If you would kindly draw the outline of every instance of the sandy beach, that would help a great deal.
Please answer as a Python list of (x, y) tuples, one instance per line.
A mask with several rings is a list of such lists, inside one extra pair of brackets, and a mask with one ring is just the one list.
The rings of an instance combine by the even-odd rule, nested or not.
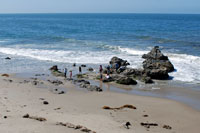
[[(9, 133), (65, 133), (93, 132), (102, 133), (147, 133), (145, 132), (152, 133), (189, 133), (187, 132), (195, 133), (199, 133), (200, 113), (199, 111), (195, 110), (188, 106), (178, 102), (170, 100), (150, 97), (125, 94), (108, 91), (98, 92), (90, 92), (84, 89), (80, 89), (69, 81), (66, 81), (62, 78), (56, 78), (64, 83), (60, 85), (56, 85), (49, 82), (46, 80), (53, 78), (45, 74), (44, 78), (26, 78), (16, 77), (14, 74), (8, 77), (0, 76), (0, 83), (1, 84), (0, 91), (0, 132)], [(107, 106), (111, 108), (117, 108), (126, 105), (132, 105), (137, 109), (127, 108), (108, 110), (101, 108)], [(128, 121), (131, 125), (128, 130), (125, 125)]]

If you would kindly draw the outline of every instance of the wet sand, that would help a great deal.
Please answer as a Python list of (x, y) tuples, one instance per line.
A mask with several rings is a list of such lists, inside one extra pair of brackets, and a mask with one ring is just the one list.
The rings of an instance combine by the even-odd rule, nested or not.
[[(198, 133), (200, 129), (199, 125), (200, 121), (200, 112), (190, 107), (175, 101), (164, 99), (120, 93), (110, 91), (98, 92), (90, 92), (84, 89), (79, 88), (68, 81), (64, 81), (61, 77), (56, 79), (62, 81), (64, 84), (55, 85), (47, 81), (47, 79), (54, 80), (55, 78), (48, 75), (44, 75), (39, 78), (35, 79), (37, 77), (31, 78), (20, 78), (15, 76), (7, 77), (0, 77), (0, 111), (1, 113), (0, 132), (31, 133), (43, 132), (56, 133), (75, 133), (84, 132), (83, 128), (79, 129), (74, 129), (73, 126), (80, 125), (94, 132), (101, 133), (123, 133), (125, 132), (130, 133), (134, 132), (147, 133), (159, 132), (166, 133), (186, 133), (190, 132), (194, 133)], [(118, 107), (129, 104), (134, 106), (138, 109), (131, 109), (127, 108), (119, 110), (108, 110), (102, 109), (103, 106)], [(24, 114), (28, 114), (32, 117), (43, 118), (47, 121), (40, 121), (28, 118), (23, 118)], [(68, 126), (58, 125), (58, 122), (67, 123), (73, 125), (70, 129)], [(129, 130), (124, 126), (128, 121), (131, 125)], [(141, 123), (145, 124), (149, 124), (152, 126), (142, 126)], [(63, 90), (65, 94), (57, 94)], [(44, 104), (44, 100), (48, 102), (48, 104)]]

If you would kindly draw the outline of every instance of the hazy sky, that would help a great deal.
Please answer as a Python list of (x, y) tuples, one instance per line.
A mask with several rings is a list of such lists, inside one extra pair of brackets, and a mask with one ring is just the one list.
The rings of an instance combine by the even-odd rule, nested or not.
[(0, 0), (0, 13), (196, 13), (200, 14), (200, 0)]

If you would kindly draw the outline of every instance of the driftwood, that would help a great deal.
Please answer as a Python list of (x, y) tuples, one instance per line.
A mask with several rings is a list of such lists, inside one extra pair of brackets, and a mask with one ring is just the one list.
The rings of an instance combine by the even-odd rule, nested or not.
[(147, 128), (150, 128), (152, 126), (158, 126), (158, 124), (156, 123), (147, 123), (149, 122), (145, 123), (141, 122), (143, 123), (140, 123), (142, 127), (143, 126)]
[(31, 115), (27, 114), (23, 116), (23, 118), (27, 118), (32, 119), (43, 122), (43, 121), (47, 121), (46, 118), (34, 116), (29, 116)]
[(6, 77), (10, 77), (9, 76), (8, 74), (2, 74), (2, 76)]
[(103, 109), (108, 110), (120, 110), (126, 108), (133, 109), (137, 109), (135, 106), (131, 105), (127, 105), (129, 104), (125, 105), (124, 105), (120, 107), (113, 107), (115, 108), (107, 106), (102, 107)]
[(79, 125), (75, 125), (71, 123), (65, 123), (59, 122), (55, 124), (57, 125), (64, 126), (68, 128), (72, 128), (76, 130), (79, 130), (83, 132), (90, 133), (96, 133), (96, 132), (89, 129), (83, 126)]

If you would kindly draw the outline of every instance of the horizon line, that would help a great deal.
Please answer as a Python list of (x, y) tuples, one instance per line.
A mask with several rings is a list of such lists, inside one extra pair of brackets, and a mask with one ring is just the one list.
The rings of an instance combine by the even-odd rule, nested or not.
[(0, 13), (1, 14), (175, 14), (173, 15), (178, 14), (188, 15), (186, 14), (191, 15), (200, 15), (200, 13), (152, 13), (154, 12), (150, 13), (144, 13), (146, 12), (142, 13), (138, 13), (130, 12), (125, 13), (127, 12), (122, 13), (118, 12), (120, 13), (116, 12), (111, 13), (113, 12), (106, 12), (108, 13), (104, 12), (95, 12), (97, 13), (93, 12), (94, 13), (90, 12), (79, 12), (81, 13), (77, 12), (67, 12), (69, 13), (65, 12), (56, 12), (58, 13), (54, 12), (48, 12), (50, 13), (46, 12), (47, 13), (43, 12), (45, 13), (40, 12), (42, 13), (37, 12), (39, 13), (34, 12), (36, 13), (32, 12), (34, 13), (29, 12), (31, 13), (24, 12), (20, 12), (14, 13), (15, 12), (11, 13)]

